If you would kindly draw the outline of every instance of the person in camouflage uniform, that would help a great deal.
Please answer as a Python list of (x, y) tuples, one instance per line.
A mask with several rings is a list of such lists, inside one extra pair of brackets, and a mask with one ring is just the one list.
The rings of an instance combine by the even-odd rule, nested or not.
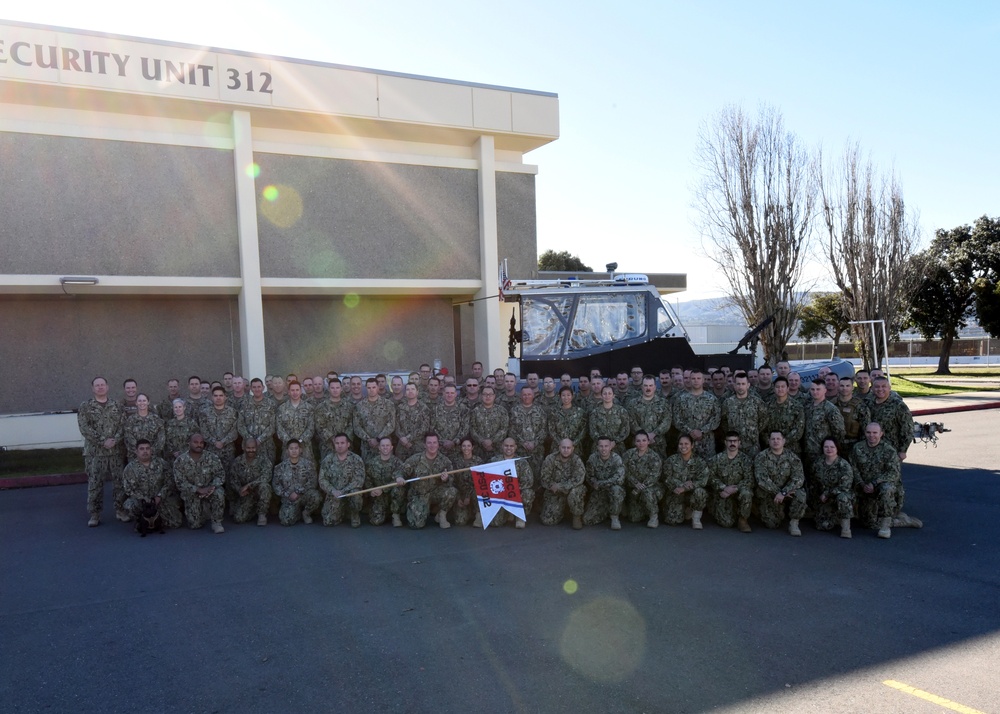
[(583, 526), (582, 517), (585, 509), (586, 491), (585, 481), (586, 469), (582, 460), (574, 452), (575, 447), (571, 439), (565, 438), (559, 443), (559, 451), (546, 457), (541, 468), (541, 485), (544, 493), (540, 520), (543, 525), (556, 525), (561, 522), (568, 507), (572, 516), (574, 529), (580, 530)]
[[(535, 497), (535, 489), (537, 485), (534, 479), (534, 474), (529, 460), (523, 458), (517, 461), (516, 470), (525, 514), (530, 513)], [(513, 437), (506, 437), (501, 443), (501, 453), (494, 457), (489, 463), (518, 459), (518, 445)], [(491, 521), (490, 527), (500, 527), (506, 524), (512, 516), (507, 510), (500, 510)], [(483, 525), (477, 503), (473, 526), (479, 528)], [(525, 522), (520, 519), (514, 518), (516, 528), (525, 528)]]
[(315, 429), (312, 405), (302, 397), (301, 385), (295, 381), (288, 383), (288, 399), (277, 407), (275, 423), (275, 432), (282, 447), (282, 456), (287, 456), (287, 445), (293, 439), (299, 442), (301, 454), (305, 459), (314, 460), (311, 447), (313, 434)]
[(712, 497), (710, 505), (710, 511), (715, 522), (722, 527), (730, 528), (737, 524), (741, 532), (750, 533), (751, 529), (748, 520), (752, 510), (754, 490), (754, 461), (741, 447), (740, 433), (732, 430), (726, 433), (724, 441), (725, 451), (712, 457), (708, 463), (708, 487)]
[(895, 447), (885, 439), (881, 425), (873, 421), (865, 427), (865, 439), (854, 446), (851, 456), (854, 488), (857, 495), (858, 515), (865, 528), (878, 528), (878, 538), (890, 538), (893, 517), (902, 509), (905, 496), (901, 478), (901, 461)]
[(763, 399), (750, 391), (749, 381), (745, 372), (739, 371), (734, 374), (734, 394), (723, 401), (721, 422), (726, 431), (736, 431), (740, 438), (741, 450), (752, 460), (760, 450), (760, 438), (768, 417), (768, 408)]
[(754, 475), (756, 486), (755, 498), (759, 515), (766, 528), (779, 528), (784, 519), (787, 505), (789, 520), (789, 535), (801, 536), (799, 521), (804, 514), (806, 506), (806, 496), (804, 475), (802, 463), (798, 456), (785, 448), (785, 440), (781, 431), (775, 430), (769, 434), (769, 449), (760, 452), (754, 460)]
[(480, 458), (486, 461), (492, 460), (501, 450), (501, 443), (507, 435), (509, 427), (509, 415), (506, 409), (496, 404), (496, 392), (494, 387), (486, 386), (481, 391), (481, 404), (470, 413), (470, 432), (476, 446)]
[[(561, 403), (560, 397), (556, 390), (557, 385), (554, 379), (550, 375), (543, 378), (541, 393), (537, 396), (536, 401), (545, 411), (548, 417), (554, 410), (559, 408)], [(572, 390), (570, 390), (571, 395), (572, 397)]]
[(334, 377), (329, 380), (328, 389), (328, 397), (319, 402), (315, 408), (313, 414), (316, 437), (319, 444), (321, 460), (333, 452), (332, 442), (337, 433), (345, 433), (352, 442), (354, 437), (353, 428), (354, 404), (343, 396), (343, 386), (340, 378)]
[(440, 403), (432, 409), (431, 428), (439, 437), (439, 451), (450, 460), (457, 458), (459, 453), (459, 446), (461, 439), (469, 433), (470, 423), (469, 411), (457, 400), (457, 388), (453, 385), (447, 385), (443, 391)]
[(103, 506), (105, 479), (109, 477), (113, 480), (113, 496), (116, 515), (120, 520), (127, 521), (129, 517), (123, 510), (125, 495), (122, 484), (123, 466), (123, 451), (122, 446), (124, 419), (122, 408), (117, 402), (108, 398), (108, 386), (105, 377), (96, 377), (92, 382), (93, 398), (82, 403), (78, 410), (78, 425), (84, 441), (84, 456), (85, 468), (88, 478), (88, 491), (87, 504), (90, 517), (88, 523), (91, 528), (99, 525)]
[(512, 407), (520, 402), (520, 397), (517, 390), (517, 376), (509, 372), (504, 375), (502, 384), (503, 390), (498, 396), (497, 401), (498, 405), (504, 407), (509, 413)]
[(583, 408), (574, 403), (573, 394), (571, 387), (561, 387), (559, 393), (559, 406), (548, 413), (548, 435), (552, 445), (552, 451), (558, 451), (558, 445), (565, 437), (573, 441), (577, 451), (582, 453), (582, 445), (588, 426), (588, 417)]
[(243, 444), (243, 453), (235, 459), (226, 481), (226, 495), (231, 517), (235, 523), (246, 523), (256, 514), (258, 526), (266, 526), (272, 494), (272, 477), (273, 467), (271, 463), (259, 455), (259, 448), (255, 439), (248, 439)]
[(378, 394), (378, 386), (375, 378), (370, 378), (365, 383), (366, 397), (355, 404), (354, 431), (361, 443), (361, 456), (366, 460), (378, 452), (378, 441), (383, 437), (392, 435), (396, 427), (396, 419), (395, 408), (391, 400)]
[(635, 523), (647, 518), (647, 527), (656, 528), (659, 524), (659, 504), (663, 497), (662, 472), (662, 460), (656, 452), (649, 448), (649, 436), (643, 429), (634, 434), (634, 447), (627, 451), (623, 460), (627, 490), (625, 513), (630, 522)]
[(621, 526), (619, 518), (625, 497), (625, 468), (621, 458), (614, 450), (615, 443), (608, 437), (599, 437), (596, 452), (591, 455), (586, 464), (586, 482), (589, 492), (587, 504), (583, 516), (584, 525), (591, 526), (599, 524), (610, 517), (612, 530), (620, 530)]
[(179, 398), (173, 404), (173, 417), (164, 423), (165, 439), (163, 455), (168, 464), (172, 465), (177, 456), (187, 451), (191, 436), (198, 431), (198, 426), (195, 420), (186, 414), (186, 401)]
[(396, 475), (402, 468), (402, 463), (393, 453), (393, 444), (390, 436), (380, 438), (378, 453), (366, 462), (366, 475), (364, 489), (376, 488), (371, 494), (369, 506), (369, 521), (371, 525), (379, 526), (385, 522), (387, 514), (391, 513), (393, 527), (401, 527), (406, 504), (406, 485), (382, 489), (377, 487), (394, 485)]
[(122, 509), (134, 519), (142, 516), (144, 502), (155, 502), (165, 526), (175, 529), (182, 524), (183, 518), (180, 508), (180, 502), (169, 465), (161, 458), (153, 455), (153, 448), (148, 439), (141, 438), (136, 441), (136, 456), (125, 468), (123, 475), (123, 486), (126, 496)]
[(195, 433), (190, 439), (188, 451), (178, 456), (173, 465), (173, 476), (184, 505), (185, 516), (191, 529), (199, 529), (203, 527), (206, 519), (210, 519), (213, 533), (219, 534), (224, 532), (222, 521), (224, 514), (225, 497), (224, 492), (225, 475), (221, 461), (215, 454), (205, 451), (205, 439), (200, 433)]
[(168, 396), (156, 406), (156, 413), (162, 421), (166, 422), (173, 417), (173, 404), (174, 400), (181, 398), (179, 380), (171, 378), (167, 383)]
[(407, 479), (426, 477), (437, 474), (442, 474), (439, 479), (428, 478), (410, 483), (408, 487), (406, 515), (409, 526), (414, 529), (419, 529), (424, 527), (433, 507), (439, 509), (435, 518), (442, 530), (451, 526), (447, 518), (447, 512), (454, 504), (458, 491), (449, 481), (449, 476), (445, 474), (452, 469), (452, 463), (440, 450), (440, 442), (436, 433), (431, 432), (426, 435), (424, 451), (411, 457), (402, 466), (397, 475), (396, 482), (399, 487), (405, 485)]
[(199, 418), (199, 431), (206, 440), (208, 451), (218, 456), (227, 474), (230, 472), (235, 454), (235, 442), (239, 435), (238, 430), (238, 415), (235, 409), (226, 403), (226, 396), (224, 388), (217, 385), (212, 391), (212, 405), (202, 412)]
[(839, 522), (841, 529), (841, 538), (852, 538), (850, 525), (854, 510), (853, 470), (849, 462), (839, 456), (838, 443), (831, 437), (824, 439), (822, 447), (824, 458), (816, 462), (814, 468), (814, 488), (809, 491), (809, 504), (813, 511), (816, 528), (821, 531), (830, 530)]
[[(806, 406), (811, 400), (811, 396), (808, 389), (802, 389), (801, 377), (797, 372), (791, 371), (787, 377), (788, 389), (788, 397), (794, 401), (797, 401), (804, 410)], [(786, 442), (786, 448), (791, 448), (792, 444)]]
[(630, 416), (631, 430), (633, 435), (641, 431), (645, 432), (650, 443), (650, 448), (662, 459), (666, 457), (667, 449), (667, 435), (672, 425), (672, 407), (668, 400), (657, 394), (655, 378), (651, 375), (642, 376), (640, 391), (637, 397), (629, 403), (628, 410)]
[[(529, 386), (525, 386), (520, 392), (520, 403), (511, 407), (508, 435), (516, 441), (518, 447), (517, 456), (526, 457), (533, 471), (540, 471), (544, 453), (544, 446), (547, 434), (547, 418), (544, 409), (540, 406), (534, 403), (534, 390)], [(523, 482), (519, 485), (523, 494), (525, 490)]]
[(132, 462), (136, 457), (136, 446), (139, 440), (144, 439), (149, 441), (155, 454), (162, 454), (165, 444), (165, 428), (162, 420), (156, 415), (151, 413), (148, 396), (143, 393), (139, 393), (136, 398), (136, 412), (126, 418), (123, 432), (128, 460)]
[(845, 437), (840, 445), (842, 454), (849, 455), (854, 444), (864, 437), (864, 427), (871, 421), (870, 403), (860, 396), (854, 394), (854, 383), (852, 377), (841, 377), (839, 381), (838, 396), (833, 405), (840, 411), (844, 421), (845, 431)]
[[(452, 521), (454, 525), (463, 526), (472, 524), (479, 512), (473, 487), (470, 470), (453, 475), (452, 481), (457, 492)], [(483, 463), (481, 459), (476, 455), (473, 441), (471, 437), (464, 437), (460, 443), (460, 456), (453, 464), (456, 469), (471, 469)]]
[(783, 376), (775, 379), (773, 388), (774, 396), (767, 404), (764, 434), (769, 434), (774, 431), (781, 431), (785, 439), (785, 448), (798, 454), (801, 449), (801, 441), (805, 426), (804, 406), (801, 401), (790, 396), (788, 392), (788, 382)]
[(362, 490), (365, 479), (365, 466), (360, 456), (350, 451), (350, 440), (344, 432), (335, 436), (333, 440), (334, 452), (326, 457), (320, 465), (318, 480), (320, 490), (326, 495), (322, 508), (323, 525), (334, 526), (343, 521), (345, 509), (350, 517), (351, 526), (355, 528), (360, 526), (363, 495), (355, 495), (342, 498), (342, 494)]
[(887, 378), (881, 376), (874, 379), (872, 383), (872, 392), (874, 396), (870, 403), (871, 412), (870, 416), (872, 421), (876, 422), (882, 427), (882, 438), (895, 448), (900, 460), (904, 462), (909, 447), (913, 439), (913, 420), (911, 412), (902, 399), (896, 394), (891, 392), (890, 385)]
[[(673, 424), (681, 435), (685, 434), (689, 435), (694, 446), (694, 454), (702, 458), (707, 458), (715, 453), (714, 431), (720, 426), (721, 410), (718, 400), (712, 395), (704, 391), (704, 378), (701, 370), (691, 370), (691, 387), (689, 391), (680, 392), (676, 397), (673, 406)], [(671, 488), (667, 488), (667, 495), (669, 498)]]
[(615, 389), (611, 386), (603, 386), (601, 392), (601, 404), (590, 411), (588, 422), (588, 432), (591, 440), (595, 445), (600, 437), (605, 436), (612, 440), (618, 453), (623, 455), (631, 430), (631, 419), (627, 409), (615, 401)]
[[(690, 517), (693, 529), (702, 529), (701, 516), (707, 504), (707, 491), (708, 473), (706, 461), (695, 454), (693, 440), (688, 434), (680, 434), (677, 446), (678, 452), (667, 458), (663, 465), (664, 483), (664, 522), (670, 525), (679, 525)], [(707, 395), (714, 402), (714, 397)]]
[(805, 409), (805, 422), (802, 457), (804, 462), (811, 470), (814, 463), (822, 458), (822, 441), (828, 437), (833, 437), (838, 443), (842, 441), (845, 435), (845, 430), (843, 417), (838, 409), (830, 402), (826, 401), (827, 390), (824, 380), (815, 379), (810, 387), (810, 393), (812, 400)]
[(397, 406), (396, 426), (395, 433), (397, 441), (396, 454), (402, 462), (406, 460), (422, 448), (424, 438), (427, 432), (431, 430), (431, 414), (429, 408), (419, 400), (417, 386), (413, 384), (407, 384), (404, 390), (405, 398), (403, 402)]
[(275, 402), (263, 393), (263, 382), (258, 378), (253, 378), (251, 382), (251, 397), (246, 401), (238, 419), (238, 432), (245, 443), (249, 438), (257, 442), (259, 456), (273, 466), (276, 460), (276, 450), (274, 440), (276, 421), (276, 409)]
[(323, 496), (319, 490), (315, 463), (311, 459), (305, 458), (300, 442), (293, 438), (286, 445), (287, 457), (274, 467), (272, 482), (273, 493), (280, 498), (279, 521), (284, 527), (296, 524), (300, 519), (306, 524), (312, 524), (312, 514), (322, 506)]

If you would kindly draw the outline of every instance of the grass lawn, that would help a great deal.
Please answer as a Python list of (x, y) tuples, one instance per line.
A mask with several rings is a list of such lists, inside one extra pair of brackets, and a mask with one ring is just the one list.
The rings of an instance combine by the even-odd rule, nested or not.
[(937, 378), (946, 379), (950, 377), (957, 378), (973, 378), (996, 379), (1000, 378), (1000, 367), (970, 367), (966, 365), (952, 366), (950, 375), (935, 375), (936, 367), (929, 366), (915, 367), (892, 367), (891, 373), (894, 377), (900, 375), (908, 377), (931, 376)]
[(62, 449), (11, 450), (0, 453), (0, 478), (5, 478), (41, 475), (76, 473), (84, 471), (84, 463), (82, 453), (82, 449), (78, 448)]
[[(974, 391), (983, 391), (991, 387), (942, 385), (926, 384), (900, 376), (898, 372), (894, 372), (892, 376), (892, 390), (896, 392), (902, 397), (921, 397), (953, 394)], [(917, 375), (908, 375), (912, 377)]]

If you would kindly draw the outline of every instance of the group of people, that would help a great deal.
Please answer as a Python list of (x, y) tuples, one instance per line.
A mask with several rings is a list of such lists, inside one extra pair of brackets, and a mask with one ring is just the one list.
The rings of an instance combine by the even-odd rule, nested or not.
[[(900, 468), (912, 439), (912, 415), (881, 372), (860, 370), (853, 378), (821, 373), (806, 389), (787, 361), (746, 371), (669, 368), (654, 376), (638, 366), (605, 379), (597, 370), (576, 377), (527, 375), (524, 383), (501, 368), (488, 375), (478, 361), (461, 383), (424, 363), (404, 381), (403, 375), (282, 377), (249, 380), (227, 372), (218, 383), (191, 376), (183, 396), (178, 379), (168, 380), (166, 397), (155, 405), (132, 378), (123, 382), (124, 398), (111, 399), (106, 378), (92, 381), (93, 397), (80, 405), (78, 416), (88, 477), (89, 526), (100, 525), (105, 479), (112, 479), (116, 518), (131, 522), (153, 505), (166, 526), (200, 528), (209, 521), (213, 532), (222, 533), (226, 509), (233, 522), (266, 525), (273, 505), (283, 526), (320, 518), (329, 527), (346, 521), (358, 528), (366, 511), (370, 523), (421, 528), (432, 518), (441, 526), (481, 524), (470, 471), (485, 463), (514, 459), (526, 514), (538, 500), (540, 523), (553, 526), (570, 514), (574, 529), (606, 523), (618, 530), (622, 519), (656, 528), (662, 522), (702, 529), (705, 510), (718, 525), (749, 532), (752, 512), (770, 529), (787, 522), (790, 535), (801, 536), (800, 521), (810, 510), (818, 530), (841, 527), (841, 537), (850, 538), (852, 517), (887, 539), (893, 526), (919, 523), (901, 513), (904, 494)], [(492, 523), (505, 525), (503, 512)]]

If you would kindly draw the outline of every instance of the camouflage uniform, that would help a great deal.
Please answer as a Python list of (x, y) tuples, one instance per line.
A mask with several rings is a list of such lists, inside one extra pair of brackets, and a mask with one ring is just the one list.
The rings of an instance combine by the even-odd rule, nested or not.
[[(716, 523), (722, 527), (729, 528), (734, 526), (739, 518), (748, 519), (751, 514), (754, 490), (754, 460), (742, 450), (731, 460), (726, 452), (717, 454), (708, 461), (708, 486), (712, 495), (709, 510)], [(728, 486), (737, 486), (737, 491), (725, 499), (718, 494)]]
[[(806, 495), (802, 462), (797, 455), (786, 449), (778, 456), (768, 449), (758, 453), (754, 463), (754, 476), (756, 484), (756, 497), (759, 516), (767, 528), (778, 528), (783, 521), (786, 503), (789, 518), (796, 520), (801, 519), (804, 514), (806, 505)], [(784, 493), (786, 497), (781, 504), (775, 504), (774, 499), (778, 493)]]
[(602, 404), (594, 408), (589, 415), (589, 436), (595, 445), (600, 437), (605, 436), (615, 441), (614, 451), (620, 455), (625, 453), (627, 441), (631, 432), (631, 419), (627, 410), (622, 406), (616, 403), (609, 409), (605, 408)]
[(849, 455), (851, 449), (855, 443), (864, 438), (864, 429), (871, 421), (871, 404), (858, 395), (854, 395), (846, 403), (840, 397), (832, 402), (840, 412), (844, 421), (845, 435), (842, 446), (845, 454)]
[(355, 405), (354, 426), (354, 431), (361, 443), (361, 455), (365, 459), (377, 454), (377, 448), (373, 448), (369, 443), (370, 439), (379, 440), (383, 437), (392, 435), (395, 430), (396, 420), (395, 409), (391, 400), (379, 396), (375, 401), (364, 399)]
[(824, 400), (818, 403), (814, 401), (809, 404), (805, 411), (805, 425), (803, 443), (803, 460), (811, 467), (815, 461), (822, 458), (822, 442), (828, 437), (834, 438), (838, 444), (843, 440), (845, 433), (844, 420), (839, 410), (831, 403)]
[[(689, 508), (694, 511), (703, 511), (707, 504), (707, 493), (708, 471), (706, 461), (698, 456), (693, 454), (686, 462), (679, 453), (666, 458), (663, 466), (664, 478), (664, 522), (670, 525), (678, 525), (685, 521), (685, 509)], [(692, 488), (681, 494), (674, 493), (675, 489), (682, 487), (687, 481), (692, 481)], [(715, 402), (714, 397), (709, 397)]]
[(192, 435), (199, 432), (196, 419), (186, 416), (182, 421), (172, 417), (164, 423), (165, 437), (163, 456), (168, 463), (172, 465), (175, 459), (175, 454), (180, 454), (186, 452)]
[[(650, 448), (644, 455), (640, 455), (636, 448), (627, 451), (623, 460), (628, 494), (625, 509), (626, 516), (629, 521), (635, 523), (659, 514), (659, 504), (663, 497), (662, 472), (662, 458)], [(645, 491), (638, 488), (640, 484), (644, 485)]]
[(649, 448), (660, 456), (661, 460), (666, 457), (667, 449), (667, 435), (672, 425), (672, 408), (669, 401), (655, 394), (652, 399), (648, 401), (641, 397), (631, 402), (628, 408), (631, 424), (631, 433), (633, 437), (640, 429), (645, 431), (653, 438)]
[[(535, 492), (538, 486), (534, 478), (534, 473), (529, 460), (517, 460), (516, 469), (525, 515), (529, 514), (535, 500)], [(502, 526), (515, 517), (506, 510), (501, 510), (495, 514), (490, 526), (495, 527)], [(489, 464), (508, 460), (502, 453), (490, 460)], [(474, 505), (478, 512), (478, 504), (474, 504)], [(472, 484), (470, 478), (470, 489)]]
[(589, 497), (583, 517), (584, 524), (590, 526), (599, 524), (609, 517), (620, 515), (625, 497), (625, 468), (620, 456), (612, 450), (608, 459), (604, 461), (598, 453), (591, 454), (586, 465), (586, 483), (589, 488)]
[[(122, 486), (124, 448), (122, 443), (124, 422), (121, 404), (109, 398), (104, 404), (94, 399), (83, 402), (78, 409), (78, 425), (85, 442), (84, 451), (85, 470), (88, 476), (88, 511), (90, 515), (99, 517), (103, 509), (104, 487), (105, 480), (109, 475), (113, 482), (113, 499), (116, 512), (121, 512), (125, 499), (125, 493)], [(104, 441), (110, 438), (116, 439), (116, 444), (110, 448), (104, 448)]]
[(511, 410), (515, 405), (520, 404), (520, 395), (516, 392), (512, 395), (508, 395), (506, 392), (502, 392), (496, 396), (496, 404), (503, 407), (509, 414)]
[(780, 431), (785, 439), (785, 448), (790, 450), (797, 454), (801, 452), (801, 441), (804, 430), (805, 422), (804, 408), (801, 402), (789, 396), (782, 405), (775, 400), (770, 401), (767, 405), (766, 425), (763, 433), (767, 436), (774, 431)]
[(542, 393), (535, 399), (535, 403), (539, 404), (548, 416), (562, 405), (557, 392), (550, 396)]
[[(200, 432), (205, 439), (205, 450), (218, 456), (227, 474), (230, 472), (235, 454), (235, 442), (239, 435), (238, 430), (238, 414), (234, 408), (227, 404), (220, 411), (213, 406), (202, 413), (199, 419)], [(223, 442), (223, 447), (219, 450), (215, 445), (216, 441)]]
[(211, 400), (204, 397), (193, 398), (189, 396), (184, 398), (185, 404), (185, 415), (194, 419), (197, 421), (203, 411), (208, 407), (212, 406)]
[[(452, 507), (457, 496), (457, 489), (448, 482), (443, 482), (438, 479), (426, 479), (408, 484), (406, 519), (410, 527), (416, 529), (423, 528), (433, 506), (437, 505), (440, 511), (448, 511)], [(402, 466), (399, 475), (407, 479), (443, 473), (452, 469), (452, 462), (440, 451), (432, 461), (425, 452), (410, 457)]]
[[(449, 406), (442, 402), (433, 409), (432, 416), (432, 431), (438, 434), (440, 443), (440, 452), (450, 459), (457, 458), (460, 453), (460, 440), (469, 434), (470, 419), (468, 410), (462, 405), (456, 401), (453, 405)], [(453, 442), (452, 447), (446, 447), (445, 441)]]
[(700, 395), (695, 395), (689, 392), (680, 392), (676, 398), (673, 407), (673, 423), (681, 435), (690, 433), (695, 430), (702, 431), (702, 438), (693, 444), (695, 455), (704, 458), (709, 457), (715, 453), (714, 431), (719, 427), (721, 416), (721, 409), (718, 401), (711, 393), (704, 392)]
[(313, 412), (315, 434), (319, 447), (319, 451), (321, 460), (333, 452), (332, 441), (333, 437), (340, 433), (346, 434), (350, 443), (354, 438), (353, 426), (354, 404), (344, 396), (338, 403), (326, 398), (317, 404)]
[(275, 426), (275, 432), (282, 446), (282, 457), (286, 456), (288, 442), (293, 438), (299, 440), (302, 448), (302, 457), (312, 460), (312, 439), (314, 432), (313, 408), (306, 400), (302, 399), (296, 407), (290, 399), (279, 406), (276, 413)]
[[(527, 457), (532, 470), (540, 471), (544, 455), (545, 441), (547, 434), (547, 421), (544, 409), (534, 403), (529, 407), (519, 403), (510, 409), (509, 435), (517, 442), (517, 456)], [(530, 451), (523, 445), (527, 442), (534, 442), (534, 448)], [(522, 493), (526, 490), (523, 483), (520, 486)]]
[[(221, 461), (216, 455), (206, 450), (196, 461), (189, 452), (182, 453), (175, 461), (173, 467), (173, 476), (184, 505), (184, 511), (190, 528), (197, 529), (203, 527), (207, 515), (213, 523), (221, 523), (224, 515), (225, 495), (224, 491), (225, 475)], [(215, 487), (214, 493), (204, 498), (199, 496), (196, 489), (204, 487)]]
[(588, 416), (581, 406), (571, 405), (569, 409), (563, 409), (561, 405), (548, 414), (548, 435), (551, 441), (551, 448), (553, 452), (558, 451), (558, 443), (566, 437), (572, 440), (577, 450), (581, 450), (588, 424)]
[(327, 526), (337, 525), (343, 520), (345, 507), (353, 525), (359, 521), (363, 503), (363, 495), (357, 495), (339, 499), (331, 494), (335, 490), (345, 494), (362, 489), (365, 481), (365, 466), (360, 456), (348, 450), (345, 459), (341, 460), (335, 451), (322, 460), (319, 471), (318, 483), (321, 491), (326, 494), (322, 509), (323, 524)]
[(150, 442), (154, 455), (162, 454), (165, 444), (165, 429), (163, 421), (158, 417), (151, 413), (144, 417), (140, 416), (136, 413), (126, 418), (123, 432), (128, 461), (133, 461), (136, 457), (136, 444), (138, 440), (145, 439)]
[(142, 516), (143, 501), (152, 501), (159, 496), (161, 500), (158, 507), (160, 516), (167, 527), (176, 528), (182, 524), (183, 518), (180, 508), (180, 502), (169, 465), (161, 458), (154, 455), (149, 465), (145, 466), (138, 460), (131, 461), (125, 468), (123, 474), (123, 486), (126, 496), (122, 509), (134, 518)]
[[(851, 459), (854, 486), (856, 491), (859, 517), (866, 528), (876, 528), (879, 519), (895, 517), (903, 507), (905, 495), (901, 479), (901, 463), (896, 448), (883, 438), (874, 449), (864, 440), (857, 443), (852, 450)], [(876, 488), (872, 494), (865, 493), (861, 488), (866, 484), (871, 484)]]
[[(174, 418), (173, 409), (173, 400), (182, 397), (178, 396), (173, 398), (167, 397), (156, 406), (155, 411), (156, 415), (160, 417), (161, 420), (165, 422)], [(151, 407), (151, 412), (154, 411)]]
[(768, 407), (760, 398), (750, 395), (742, 399), (734, 395), (724, 400), (722, 408), (723, 432), (734, 431), (740, 435), (740, 450), (752, 460), (760, 450), (760, 439), (768, 418)]
[[(451, 480), (457, 491), (456, 501), (453, 512), (454, 516), (452, 521), (454, 525), (459, 526), (468, 525), (472, 523), (478, 510), (477, 501), (472, 484), (471, 471), (451, 475)], [(483, 464), (482, 460), (474, 454), (471, 459), (467, 460), (460, 455), (453, 467), (457, 469), (463, 468), (470, 469)], [(468, 504), (464, 506), (459, 502), (468, 499)], [(520, 478), (520, 468), (518, 474)]]
[[(573, 516), (582, 516), (585, 510), (586, 490), (585, 483), (586, 469), (580, 457), (574, 453), (569, 459), (565, 459), (557, 452), (546, 457), (541, 468), (541, 485), (544, 493), (540, 520), (543, 525), (556, 525), (562, 521), (567, 506)], [(559, 491), (554, 493), (550, 490), (554, 486)]]
[[(383, 490), (379, 496), (371, 496), (369, 507), (369, 522), (373, 525), (381, 525), (385, 522), (387, 515), (391, 513), (403, 517), (405, 509), (407, 488), (393, 486)], [(394, 455), (384, 461), (379, 453), (372, 457), (366, 463), (366, 475), (364, 488), (374, 488), (395, 483), (395, 476), (401, 470), (403, 463)]]
[(418, 400), (411, 406), (405, 401), (397, 406), (396, 425), (395, 433), (398, 440), (406, 437), (412, 442), (408, 448), (398, 441), (395, 450), (396, 456), (404, 461), (419, 451), (423, 450), (424, 439), (431, 427), (431, 416), (429, 408), (423, 403)]
[(259, 403), (251, 398), (245, 405), (238, 418), (238, 431), (244, 442), (250, 439), (256, 440), (258, 446), (258, 458), (263, 458), (273, 465), (276, 460), (275, 455), (276, 451), (274, 440), (276, 421), (276, 408), (274, 400), (264, 397)]
[[(501, 443), (507, 436), (509, 428), (509, 413), (501, 406), (495, 404), (491, 409), (481, 405), (470, 413), (470, 432), (479, 454), (482, 459), (491, 459), (501, 452)], [(483, 445), (483, 441), (490, 441), (492, 446), (491, 450), (487, 451)]]
[(886, 441), (894, 447), (898, 453), (906, 453), (913, 439), (913, 418), (910, 410), (897, 394), (891, 392), (888, 398), (881, 404), (874, 399), (870, 402), (871, 420), (881, 426), (883, 433), (882, 441)]
[[(306, 514), (312, 514), (321, 507), (323, 496), (319, 490), (315, 463), (304, 455), (299, 458), (298, 463), (292, 463), (290, 459), (285, 459), (274, 467), (272, 482), (273, 493), (280, 498), (279, 519), (280, 523), (285, 526), (295, 525)], [(298, 494), (298, 498), (292, 501), (291, 494)]]
[[(845, 459), (839, 457), (831, 464), (827, 464), (825, 458), (820, 458), (814, 463), (813, 486), (809, 493), (809, 504), (813, 511), (816, 528), (821, 531), (829, 530), (840, 524), (842, 520), (852, 518), (854, 510), (853, 471), (850, 463)], [(826, 502), (820, 500), (825, 494)]]
[[(226, 495), (231, 517), (235, 523), (246, 523), (256, 516), (267, 516), (270, 506), (272, 494), (271, 482), (273, 466), (267, 459), (259, 455), (250, 461), (245, 453), (235, 458), (226, 481)], [(250, 485), (246, 496), (240, 496), (241, 488)]]

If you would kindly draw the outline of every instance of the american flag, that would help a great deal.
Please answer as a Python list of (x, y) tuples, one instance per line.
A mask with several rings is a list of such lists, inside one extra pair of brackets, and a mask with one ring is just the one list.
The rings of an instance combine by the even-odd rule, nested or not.
[(510, 289), (512, 284), (507, 271), (507, 261), (505, 258), (499, 267), (498, 286), (498, 294), (500, 301), (504, 301), (504, 291)]

